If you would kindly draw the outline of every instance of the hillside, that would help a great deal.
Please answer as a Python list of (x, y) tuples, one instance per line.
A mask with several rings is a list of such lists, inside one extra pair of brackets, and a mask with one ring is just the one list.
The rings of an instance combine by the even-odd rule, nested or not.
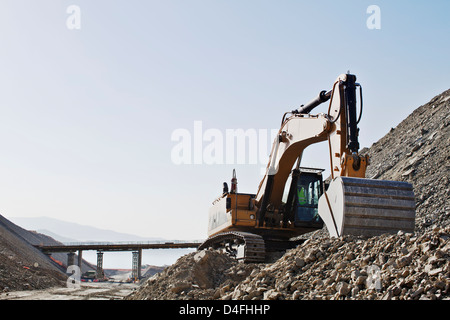
[(438, 226), (450, 226), (450, 204), (449, 200), (450, 160), (450, 89), (433, 98), (429, 103), (418, 108), (408, 117), (376, 143), (372, 145), (368, 153), (370, 157), (371, 164), (368, 168), (367, 177), (378, 179), (407, 181), (413, 184), (416, 200), (416, 233)]
[(50, 241), (47, 237), (26, 230), (12, 223), (4, 217), (0, 215), (0, 291), (20, 290), (41, 289), (56, 286), (64, 285), (67, 278), (65, 274), (45, 255), (31, 244)]
[(371, 147), (361, 151), (370, 155), (370, 163), (367, 173), (368, 178), (409, 181), (413, 185), (416, 199), (416, 228), (414, 234), (401, 233), (367, 238), (352, 236), (330, 238), (325, 229), (310, 234), (308, 240), (296, 248), (288, 251), (279, 259), (272, 263), (243, 265), (236, 262), (224, 254), (214, 251), (197, 252), (182, 257), (173, 265), (150, 279), (136, 292), (126, 299), (327, 299), (361, 299), (438, 300), (450, 298), (450, 207), (449, 203), (450, 155), (450, 90), (447, 90), (416, 110)]

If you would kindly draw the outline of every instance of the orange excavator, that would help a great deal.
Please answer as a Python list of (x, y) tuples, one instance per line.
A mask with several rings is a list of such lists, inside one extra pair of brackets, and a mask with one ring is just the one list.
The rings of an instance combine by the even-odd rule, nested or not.
[[(321, 91), (317, 98), (297, 109), (283, 114), (281, 126), (273, 144), (266, 172), (255, 194), (237, 192), (237, 178), (234, 170), (230, 190), (225, 182), (222, 194), (214, 202), (209, 212), (208, 237), (198, 248), (222, 248), (240, 260), (246, 262), (264, 262), (266, 252), (284, 250), (299, 244), (298, 236), (323, 228), (324, 223), (331, 237), (339, 237), (347, 234), (369, 236), (379, 235), (385, 233), (394, 233), (400, 231), (413, 232), (415, 224), (415, 203), (412, 185), (406, 182), (368, 179), (364, 175), (369, 161), (368, 156), (359, 155), (358, 126), (362, 113), (362, 87), (356, 80), (356, 76), (351, 74), (342, 74), (337, 78), (330, 91)], [(325, 184), (322, 175), (323, 169), (301, 167), (302, 152), (309, 146), (320, 142), (328, 143), (330, 165), (331, 174), (329, 183)], [(327, 113), (310, 114), (312, 110), (329, 100)]]

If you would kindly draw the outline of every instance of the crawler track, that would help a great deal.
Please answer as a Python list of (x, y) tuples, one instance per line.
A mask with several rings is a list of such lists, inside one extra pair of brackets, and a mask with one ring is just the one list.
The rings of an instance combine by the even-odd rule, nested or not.
[(210, 237), (201, 244), (197, 249), (200, 250), (210, 248), (223, 248), (227, 250), (227, 252), (235, 256), (237, 260), (242, 261), (246, 263), (251, 262), (264, 262), (265, 258), (265, 246), (264, 239), (260, 236), (252, 233), (231, 231), (218, 234)]

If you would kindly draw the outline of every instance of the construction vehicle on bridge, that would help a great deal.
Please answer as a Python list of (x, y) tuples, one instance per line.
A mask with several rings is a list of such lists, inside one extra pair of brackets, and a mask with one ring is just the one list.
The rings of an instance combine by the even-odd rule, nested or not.
[[(209, 213), (208, 238), (199, 246), (199, 250), (207, 248), (222, 248), (240, 260), (246, 262), (260, 262), (265, 260), (266, 251), (284, 250), (297, 244), (295, 239), (306, 233), (320, 229), (325, 224), (331, 236), (338, 237), (349, 234), (371, 236), (400, 231), (413, 232), (415, 224), (415, 201), (412, 186), (406, 182), (368, 179), (364, 175), (369, 161), (368, 156), (359, 155), (358, 126), (362, 112), (362, 89), (360, 84), (356, 82), (356, 76), (351, 74), (343, 74), (338, 77), (330, 91), (323, 91), (311, 102), (283, 115), (281, 126), (273, 144), (266, 172), (259, 186), (256, 194), (238, 193), (236, 175), (234, 171), (230, 191), (224, 182), (223, 194), (214, 201)], [(328, 142), (331, 174), (329, 185), (325, 186), (322, 176), (323, 169), (307, 168), (301, 167), (302, 152), (309, 146), (320, 142)], [(313, 109), (330, 100), (327, 113), (309, 114)]]

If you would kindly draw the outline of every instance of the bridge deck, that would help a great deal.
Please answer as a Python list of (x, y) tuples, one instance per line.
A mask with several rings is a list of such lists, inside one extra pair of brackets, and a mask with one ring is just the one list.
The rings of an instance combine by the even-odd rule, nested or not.
[(106, 243), (84, 244), (55, 245), (35, 245), (35, 247), (45, 252), (74, 252), (80, 250), (84, 251), (86, 250), (109, 251), (132, 251), (142, 249), (159, 249), (182, 248), (196, 248), (202, 243), (198, 242), (166, 242), (164, 243), (124, 243), (116, 244)]

